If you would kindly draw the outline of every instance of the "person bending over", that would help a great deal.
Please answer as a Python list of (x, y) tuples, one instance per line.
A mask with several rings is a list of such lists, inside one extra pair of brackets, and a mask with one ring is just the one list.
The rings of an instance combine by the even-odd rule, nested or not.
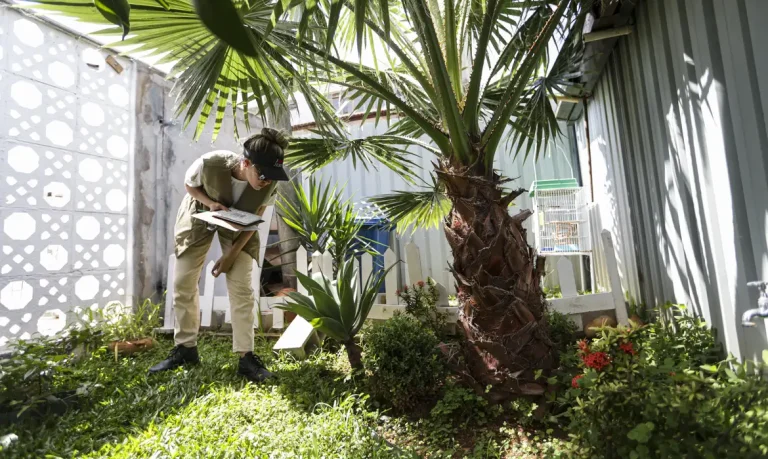
[(175, 317), (175, 346), (167, 358), (149, 369), (150, 374), (177, 368), (184, 365), (199, 363), (197, 340), (200, 323), (198, 282), (215, 232), (217, 231), (223, 254), (214, 265), (213, 276), (225, 274), (232, 319), (233, 339), (233, 350), (240, 355), (238, 373), (253, 382), (260, 382), (272, 376), (260, 358), (254, 354), (254, 293), (251, 283), (252, 260), (258, 260), (260, 243), (258, 233), (251, 231), (234, 232), (220, 227), (210, 225), (192, 216), (197, 213), (208, 211), (226, 211), (232, 208), (262, 216), (266, 206), (273, 204), (277, 190), (277, 181), (287, 181), (288, 177), (283, 167), (284, 150), (289, 146), (286, 137), (278, 131), (270, 128), (263, 128), (260, 133), (249, 137), (244, 143), (243, 154), (222, 150), (212, 151), (197, 159), (188, 170), (185, 177), (186, 194), (179, 208), (175, 225), (175, 251), (176, 259), (173, 296)]

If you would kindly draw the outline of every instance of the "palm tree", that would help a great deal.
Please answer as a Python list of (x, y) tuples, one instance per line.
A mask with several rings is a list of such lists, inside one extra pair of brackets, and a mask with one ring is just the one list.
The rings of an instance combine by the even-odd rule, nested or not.
[[(527, 244), (523, 223), (532, 213), (526, 210), (510, 216), (509, 204), (524, 191), (504, 189), (509, 180), (493, 170), (494, 159), (504, 143), (526, 156), (560, 132), (550, 99), (578, 75), (583, 23), (593, 0), (126, 0), (94, 0), (93, 6), (81, 0), (34, 0), (37, 7), (56, 11), (90, 22), (111, 22), (102, 34), (131, 35), (123, 42), (176, 63), (170, 75), (176, 78), (179, 111), (187, 122), (200, 113), (196, 136), (211, 116), (217, 133), (227, 107), (237, 117), (248, 108), (262, 114), (289, 105), (290, 94), (301, 94), (316, 121), (316, 138), (296, 140), (289, 157), (293, 164), (311, 172), (335, 160), (349, 158), (367, 168), (383, 164), (412, 182), (416, 181), (409, 146), (418, 145), (434, 157), (433, 180), (422, 189), (380, 197), (378, 201), (400, 225), (436, 225), (442, 222), (454, 257), (452, 268), (460, 294), (460, 320), (466, 340), (458, 353), (450, 358), (456, 368), (475, 389), (498, 401), (515, 394), (541, 394), (546, 389), (534, 370), (552, 370), (557, 361), (544, 320), (545, 302), (539, 285), (544, 263)], [(342, 88), (357, 110), (386, 117), (390, 127), (385, 134), (350, 140), (326, 95), (329, 87)]]

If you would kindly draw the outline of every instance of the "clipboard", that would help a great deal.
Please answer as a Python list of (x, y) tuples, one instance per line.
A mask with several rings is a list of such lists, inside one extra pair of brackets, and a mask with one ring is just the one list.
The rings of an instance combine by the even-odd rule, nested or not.
[(264, 222), (263, 218), (248, 226), (245, 226), (226, 221), (216, 217), (213, 212), (207, 211), (209, 212), (204, 212), (193, 214), (192, 217), (203, 221), (209, 224), (236, 232), (243, 231), (257, 231), (260, 224)]

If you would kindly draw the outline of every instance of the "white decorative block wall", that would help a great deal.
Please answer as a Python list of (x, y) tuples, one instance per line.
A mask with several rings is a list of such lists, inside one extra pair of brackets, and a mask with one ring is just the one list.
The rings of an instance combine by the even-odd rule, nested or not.
[(133, 117), (134, 67), (131, 62), (119, 59), (124, 71), (119, 75), (104, 61), (107, 54), (80, 40), (7, 9), (0, 9), (0, 230), (0, 351), (11, 339), (53, 334), (65, 325), (69, 313), (79, 308), (102, 306), (111, 301), (125, 301), (127, 284), (129, 166)]

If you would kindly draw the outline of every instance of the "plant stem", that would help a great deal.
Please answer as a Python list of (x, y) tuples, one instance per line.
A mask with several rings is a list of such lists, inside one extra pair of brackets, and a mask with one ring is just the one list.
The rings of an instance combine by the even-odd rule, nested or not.
[(362, 349), (358, 344), (354, 342), (354, 339), (351, 339), (344, 344), (347, 354), (349, 362), (353, 370), (363, 370), (363, 366), (361, 358)]

